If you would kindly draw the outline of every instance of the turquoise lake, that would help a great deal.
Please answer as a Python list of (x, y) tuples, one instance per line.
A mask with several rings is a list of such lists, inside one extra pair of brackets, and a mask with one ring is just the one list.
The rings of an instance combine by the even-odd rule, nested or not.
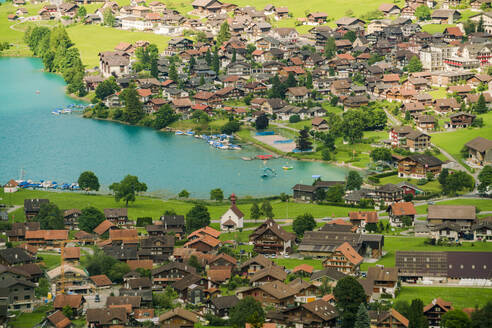
[[(127, 174), (135, 175), (148, 185), (149, 191), (164, 197), (174, 196), (184, 188), (197, 198), (208, 198), (211, 188), (222, 188), (227, 196), (231, 191), (243, 196), (247, 195), (256, 196), (277, 195), (283, 192), (291, 194), (291, 187), (297, 183), (312, 183), (312, 175), (317, 174), (326, 180), (344, 180), (347, 170), (322, 163), (293, 161), (282, 159), (266, 161), (243, 161), (241, 157), (266, 153), (258, 148), (250, 146), (238, 151), (212, 149), (205, 141), (191, 137), (159, 132), (148, 128), (128, 126), (112, 122), (85, 119), (76, 114), (55, 116), (50, 113), (54, 108), (76, 102), (64, 94), (64, 82), (61, 76), (43, 72), (41, 60), (34, 58), (0, 58), (0, 183), (4, 184), (11, 178), (18, 179), (23, 168), (25, 178), (37, 181), (41, 179), (68, 183), (75, 182), (82, 171), (87, 170), (95, 171), (103, 187), (120, 180)], [(266, 166), (278, 172), (276, 177), (264, 179), (260, 175)], [(288, 171), (281, 170), (286, 163), (295, 169)]]

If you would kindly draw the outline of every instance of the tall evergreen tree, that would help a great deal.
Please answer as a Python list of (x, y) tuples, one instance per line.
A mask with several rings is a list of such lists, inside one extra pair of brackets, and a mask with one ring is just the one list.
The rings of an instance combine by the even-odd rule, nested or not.
[(421, 299), (414, 299), (411, 303), (409, 311), (409, 324), (408, 328), (427, 328), (428, 326), (428, 321), (426, 317), (424, 316), (423, 309), (424, 305)]
[(217, 76), (219, 74), (220, 66), (220, 61), (218, 53), (218, 50), (215, 50), (214, 53), (212, 61), (212, 69), (216, 72)]
[(298, 150), (305, 151), (311, 149), (312, 142), (309, 139), (309, 129), (306, 127), (305, 127), (299, 131), (299, 135), (296, 141), (296, 146)]
[(289, 72), (288, 75), (288, 77), (286, 83), (286, 87), (288, 88), (292, 87), (296, 87), (297, 85), (297, 80), (296, 80), (293, 72)]
[(230, 32), (229, 25), (226, 20), (224, 22), (221, 26), (221, 27), (217, 36), (217, 41), (218, 45), (220, 45), (226, 41), (228, 41), (229, 40), (231, 36)]
[(476, 113), (481, 114), (486, 113), (488, 110), (483, 93), (479, 95), (479, 97), (477, 102), (475, 106), (475, 109)]
[(335, 56), (336, 52), (336, 47), (335, 40), (333, 37), (329, 37), (326, 42), (324, 50), (325, 54), (325, 56), (329, 59), (330, 59)]
[(356, 319), (354, 326), (354, 328), (370, 328), (370, 320), (368, 312), (365, 305), (361, 303), (357, 312)]
[(178, 81), (178, 75), (175, 63), (174, 64), (174, 61), (170, 63), (168, 75), (169, 79), (170, 79), (177, 83)]

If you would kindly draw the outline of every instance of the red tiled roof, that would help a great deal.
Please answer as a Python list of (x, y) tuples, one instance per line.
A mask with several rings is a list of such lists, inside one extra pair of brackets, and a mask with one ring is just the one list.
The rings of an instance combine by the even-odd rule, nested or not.
[(100, 275), (90, 276), (90, 278), (94, 283), (97, 287), (109, 286), (113, 284), (112, 283), (111, 280), (105, 275), (104, 274)]
[(314, 267), (310, 265), (306, 264), (300, 264), (293, 269), (293, 273), (299, 272), (302, 271), (306, 272), (311, 274), (313, 271)]
[(202, 228), (192, 232), (188, 237), (189, 238), (194, 236), (198, 236), (199, 237), (202, 235), (207, 234), (215, 238), (217, 238), (220, 236), (221, 232), (208, 226), (203, 228)]
[(100, 235), (104, 234), (107, 230), (114, 226), (114, 224), (108, 220), (105, 220), (99, 224), (93, 231), (99, 235)]
[(139, 96), (143, 97), (147, 97), (151, 95), (152, 93), (150, 89), (137, 89), (137, 94), (138, 92)]
[(149, 259), (145, 260), (127, 260), (127, 263), (131, 270), (133, 271), (137, 269), (138, 268), (149, 269), (150, 271), (153, 267), (153, 260)]
[(391, 208), (394, 215), (398, 216), (409, 215), (416, 215), (416, 210), (412, 202), (399, 202), (391, 204)]
[(345, 258), (353, 264), (356, 265), (360, 264), (363, 260), (363, 259), (348, 242), (345, 242), (339, 246), (336, 250), (341, 252), (345, 257)]
[(64, 250), (63, 258), (66, 259), (79, 259), (80, 257), (80, 248), (78, 247), (65, 247)]

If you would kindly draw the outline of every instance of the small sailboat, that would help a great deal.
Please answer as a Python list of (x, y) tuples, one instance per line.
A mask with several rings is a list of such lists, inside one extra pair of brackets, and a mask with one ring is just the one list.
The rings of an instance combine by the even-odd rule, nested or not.
[(195, 134), (196, 133), (190, 130), (189, 130), (184, 133), (188, 136), (194, 136)]
[(177, 130), (175, 133), (175, 135), (182, 135), (185, 133), (183, 131)]
[(283, 167), (282, 165), (282, 169), (285, 170), (292, 170), (293, 168), (293, 166), (284, 165)]

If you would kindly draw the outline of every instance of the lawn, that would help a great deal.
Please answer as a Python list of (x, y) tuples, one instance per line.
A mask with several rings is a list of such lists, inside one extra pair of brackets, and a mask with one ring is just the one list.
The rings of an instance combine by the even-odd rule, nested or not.
[[(437, 205), (471, 205), (475, 206), (481, 211), (492, 211), (492, 201), (489, 199), (466, 199), (461, 198), (463, 199), (458, 199), (439, 202), (435, 203)], [(419, 205), (421, 206), (416, 206), (417, 213), (419, 214), (423, 214), (427, 213), (427, 209), (428, 205)]]
[(431, 34), (438, 33), (442, 33), (448, 27), (453, 27), (457, 25), (451, 24), (427, 24), (422, 27), (422, 31), (425, 32), (427, 32)]
[(310, 265), (314, 267), (314, 270), (321, 270), (323, 269), (322, 260), (318, 259), (299, 259), (281, 258), (277, 258), (273, 260), (277, 265), (283, 266), (287, 269), (291, 270), (297, 266), (301, 264), (305, 264)]
[(17, 315), (10, 321), (8, 326), (14, 328), (31, 328), (35, 326), (41, 322), (45, 317), (47, 312), (49, 312), (53, 307), (45, 305), (39, 307), (30, 313), (24, 312)]
[(87, 67), (91, 68), (99, 65), (98, 52), (113, 50), (115, 46), (122, 42), (128, 42), (132, 43), (139, 40), (145, 40), (157, 45), (159, 51), (163, 51), (167, 47), (167, 43), (170, 37), (155, 34), (146, 32), (136, 32), (95, 25), (86, 25), (78, 24), (67, 27), (67, 31), (69, 36), (79, 50), (80, 52), (82, 61)]
[[(124, 203), (115, 201), (111, 195), (89, 195), (84, 193), (72, 192), (59, 192), (41, 191), (21, 190), (13, 194), (4, 194), (2, 189), (0, 196), (5, 204), (14, 205), (23, 205), (24, 199), (33, 198), (46, 198), (57, 205), (61, 209), (65, 209), (76, 208), (81, 209), (89, 206), (93, 206), (101, 210), (108, 208), (120, 208), (124, 207)], [(167, 210), (174, 210), (177, 214), (184, 215), (194, 206), (194, 203), (177, 200), (166, 200), (143, 196), (138, 196), (134, 203), (130, 203), (128, 209), (129, 217), (134, 220), (139, 217), (151, 217), (156, 220)], [(351, 209), (346, 207), (330, 206), (324, 205), (287, 202), (282, 202), (279, 200), (271, 201), (275, 218), (283, 219), (287, 218), (294, 218), (299, 215), (306, 213), (310, 213), (317, 218), (346, 216)], [(228, 201), (220, 203), (207, 202), (207, 206), (212, 220), (219, 219), (222, 214), (226, 212), (230, 205)], [(245, 219), (250, 219), (250, 210), (252, 203), (240, 204), (237, 206), (245, 215)], [(22, 208), (14, 212), (16, 216), (15, 220), (20, 222), (24, 218)], [(257, 221), (262, 222), (263, 218)]]
[(461, 162), (463, 162), (460, 152), (464, 145), (464, 144), (473, 139), (480, 136), (485, 138), (492, 139), (492, 112), (489, 112), (478, 117), (484, 118), (483, 119), (485, 126), (481, 128), (467, 128), (449, 132), (437, 133), (431, 134), (432, 140), (431, 138), (432, 143), (450, 153), (453, 157)]
[(405, 181), (410, 183), (427, 192), (440, 192), (441, 190), (441, 186), (437, 180), (434, 180), (425, 184), (426, 185), (418, 185), (418, 179), (401, 178), (396, 175), (392, 175), (394, 176), (383, 177), (385, 178), (380, 178), (380, 183), (378, 184), (382, 185), (390, 183), (395, 184)]
[(423, 301), (425, 305), (429, 304), (437, 295), (446, 301), (449, 301), (453, 303), (453, 307), (460, 309), (467, 307), (473, 307), (477, 306), (481, 307), (491, 300), (492, 300), (492, 288), (475, 288), (453, 287), (411, 287), (403, 286), (400, 293), (396, 299), (396, 301), (408, 301), (410, 302), (414, 299), (419, 298)]
[(51, 254), (41, 253), (37, 256), (40, 257), (42, 257), (43, 260), (42, 261), (44, 264), (47, 270), (50, 270), (60, 265), (61, 263), (61, 255), (57, 254)]
[(446, 98), (447, 94), (446, 88), (444, 87), (440, 87), (438, 88), (428, 92), (429, 95), (432, 96), (433, 99), (439, 99)]
[(395, 267), (395, 252), (398, 251), (472, 251), (476, 252), (481, 251), (492, 251), (492, 243), (478, 243), (464, 242), (462, 246), (457, 247), (435, 246), (426, 245), (424, 242), (427, 238), (421, 237), (385, 237), (383, 250), (388, 253), (375, 263), (364, 263), (360, 266), (362, 271), (366, 271), (368, 267), (380, 264), (389, 267)]
[(190, 120), (179, 120), (171, 124), (169, 127), (174, 129), (183, 130), (181, 131), (192, 130), (199, 133), (201, 131), (206, 132), (220, 132), (220, 128), (225, 124), (226, 124), (228, 120), (224, 119), (213, 120), (213, 121), (206, 123), (198, 123), (193, 120), (189, 119)]

